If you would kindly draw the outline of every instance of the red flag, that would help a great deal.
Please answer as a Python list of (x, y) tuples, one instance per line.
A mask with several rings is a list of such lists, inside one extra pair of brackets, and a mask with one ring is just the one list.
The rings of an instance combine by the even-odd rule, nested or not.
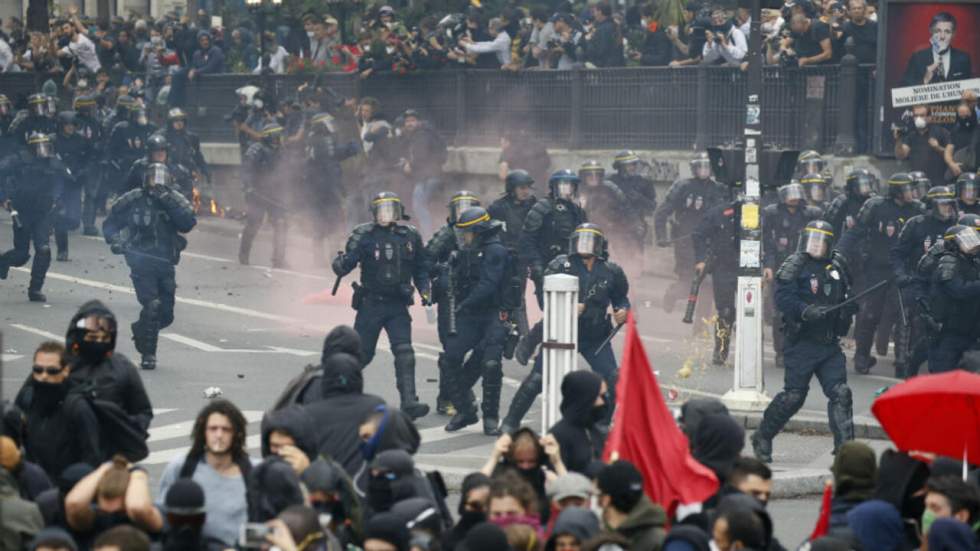
[(826, 535), (829, 531), (830, 523), (831, 505), (833, 493), (833, 485), (829, 483), (825, 485), (820, 512), (812, 534), (810, 536), (810, 541), (815, 540)]
[(677, 425), (665, 402), (641, 341), (637, 333), (632, 311), (627, 320), (627, 330), (621, 368), (617, 385), (617, 406), (612, 429), (607, 440), (604, 455), (605, 461), (627, 460), (634, 464), (644, 476), (646, 494), (672, 514), (678, 504), (701, 503), (718, 491), (719, 483), (712, 471), (695, 460), (690, 453), (688, 441)]

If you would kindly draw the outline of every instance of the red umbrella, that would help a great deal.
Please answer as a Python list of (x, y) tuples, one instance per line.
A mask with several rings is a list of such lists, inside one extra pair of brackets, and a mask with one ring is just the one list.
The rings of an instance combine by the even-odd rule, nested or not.
[(980, 463), (980, 376), (961, 370), (955, 370), (944, 374), (923, 375), (895, 385), (876, 399), (871, 409), (885, 431), (901, 451), (921, 451), (958, 459), (966, 456), (973, 464)]

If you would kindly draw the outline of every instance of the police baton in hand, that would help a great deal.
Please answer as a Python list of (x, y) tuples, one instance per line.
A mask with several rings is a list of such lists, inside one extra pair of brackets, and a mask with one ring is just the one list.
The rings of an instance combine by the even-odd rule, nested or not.
[(700, 271), (696, 273), (692, 281), (685, 312), (682, 322), (688, 324), (692, 324), (695, 312), (701, 286), (706, 276), (710, 269), (709, 263), (706, 261), (704, 266)]
[(617, 324), (617, 325), (603, 341), (602, 341), (593, 354), (593, 356), (597, 356), (611, 341), (615, 337), (625, 324), (626, 323)]
[(838, 310), (861, 299), (875, 291), (891, 283), (892, 279), (885, 279), (866, 289), (860, 293), (851, 297), (840, 303), (826, 309), (825, 312), (828, 313)]
[[(342, 275), (337, 275), (331, 291), (331, 297), (336, 295), (343, 277)], [(337, 255), (339, 257), (343, 257), (343, 252), (338, 250)]]

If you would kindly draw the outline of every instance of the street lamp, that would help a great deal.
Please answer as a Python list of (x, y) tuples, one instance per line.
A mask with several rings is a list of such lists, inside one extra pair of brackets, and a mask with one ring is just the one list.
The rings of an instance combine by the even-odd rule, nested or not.
[(260, 74), (265, 74), (269, 69), (269, 65), (265, 45), (265, 19), (269, 9), (277, 9), (282, 5), (282, 0), (245, 0), (246, 6), (256, 19), (259, 31), (260, 65), (262, 69)]

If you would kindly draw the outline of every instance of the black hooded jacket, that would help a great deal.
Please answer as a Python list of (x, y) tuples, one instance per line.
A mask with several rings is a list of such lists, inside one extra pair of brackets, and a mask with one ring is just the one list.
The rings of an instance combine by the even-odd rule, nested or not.
[(744, 428), (740, 425), (728, 414), (711, 414), (702, 419), (693, 440), (692, 453), (695, 459), (713, 471), (722, 485), (726, 481), (735, 461), (739, 456), (744, 446), (745, 436)]
[(313, 422), (307, 411), (300, 406), (293, 406), (269, 412), (264, 415), (261, 425), (261, 450), (263, 458), (270, 456), (270, 436), (273, 431), (279, 431), (292, 437), (299, 449), (305, 453), (311, 462), (315, 460), (318, 453), (316, 431)]
[(373, 437), (361, 446), (361, 456), (365, 462), (360, 470), (354, 477), (355, 485), (360, 492), (365, 492), (367, 487), (367, 464), (373, 460), (381, 453), (397, 450), (403, 451), (410, 456), (414, 455), (418, 450), (421, 444), (421, 437), (411, 418), (399, 409), (382, 406), (374, 410), (382, 414), (382, 418)]
[(319, 365), (307, 365), (303, 372), (288, 383), (273, 409), (279, 409), (290, 404), (309, 404), (324, 398), (321, 386), (323, 373), (322, 369), (330, 357), (336, 354), (346, 354), (361, 359), (361, 344), (360, 337), (350, 326), (340, 325), (331, 330), (325, 337), (322, 349), (321, 359)]
[(360, 449), (359, 426), (378, 406), (384, 404), (384, 400), (377, 396), (363, 393), (363, 380), (360, 358), (344, 353), (338, 353), (330, 356), (324, 364), (324, 374), (321, 383), (321, 393), (322, 399), (302, 406), (313, 420), (316, 434), (317, 450), (343, 465), (348, 474), (352, 476), (360, 470), (363, 460)]
[(592, 460), (601, 459), (606, 437), (596, 426), (596, 422), (604, 411), (593, 407), (601, 389), (602, 380), (600, 376), (590, 371), (581, 370), (572, 372), (565, 376), (561, 384), (562, 400), (560, 408), (563, 418), (551, 428), (550, 432), (556, 439), (560, 447), (562, 460), (568, 470), (583, 473)]

